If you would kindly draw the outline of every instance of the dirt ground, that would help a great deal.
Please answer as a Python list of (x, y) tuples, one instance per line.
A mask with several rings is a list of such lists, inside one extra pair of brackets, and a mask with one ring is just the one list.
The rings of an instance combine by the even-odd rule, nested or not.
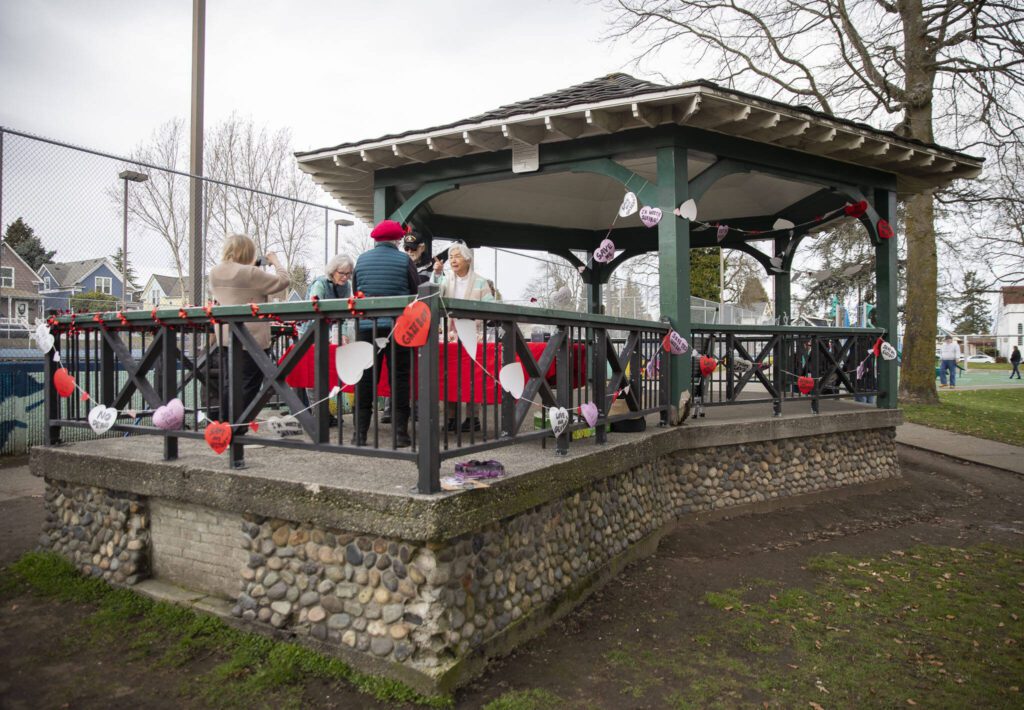
[[(659, 707), (656, 693), (634, 698), (622, 689), (645, 679), (627, 677), (632, 671), (608, 665), (607, 653), (639, 642), (654, 652), (678, 639), (691, 637), (708, 622), (708, 608), (700, 602), (707, 592), (739, 587), (753, 580), (771, 580), (788, 587), (811, 586), (815, 577), (803, 567), (808, 558), (833, 551), (868, 557), (920, 543), (964, 547), (989, 541), (1014, 548), (1024, 547), (1024, 477), (956, 462), (925, 452), (901, 448), (904, 480), (887, 490), (847, 490), (796, 501), (783, 509), (680, 524), (663, 539), (656, 555), (633, 565), (552, 629), (511, 656), (494, 661), (486, 674), (461, 691), (455, 701), (458, 708), (479, 708), (507, 691), (540, 688), (561, 697), (567, 707), (616, 708)], [(194, 676), (208, 670), (212, 659), (199, 659), (180, 668), (152, 667), (143, 659), (131, 658), (116, 643), (102, 648), (79, 641), (77, 632), (89, 608), (36, 599), (26, 595), (5, 603), (0, 611), (0, 708), (64, 707), (90, 708), (199, 706), (180, 695)], [(0, 558), (5, 564), (33, 546), (42, 522), (41, 500), (19, 499), (0, 503), (5, 545)], [(306, 687), (301, 704), (305, 707), (389, 707), (344, 687), (319, 683)]]

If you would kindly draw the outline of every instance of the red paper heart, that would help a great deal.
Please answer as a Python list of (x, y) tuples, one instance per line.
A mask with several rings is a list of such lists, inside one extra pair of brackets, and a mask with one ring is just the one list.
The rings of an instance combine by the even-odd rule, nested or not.
[(872, 352), (876, 357), (880, 357), (881, 350), (881, 346), (884, 342), (883, 338), (879, 337), (876, 341), (872, 347)]
[(257, 421), (251, 421), (249, 424), (249, 428), (254, 432), (258, 432), (259, 428), (259, 425)]
[(846, 215), (856, 218), (862, 217), (866, 212), (868, 208), (868, 205), (866, 201), (860, 201), (856, 203), (848, 204), (843, 208)]
[(877, 232), (880, 239), (891, 239), (894, 235), (894, 231), (891, 225), (885, 219), (879, 219), (877, 226)]
[(711, 375), (717, 367), (718, 362), (715, 358), (708, 356), (701, 356), (699, 365), (701, 373), (703, 377), (707, 377)]
[(662, 347), (665, 352), (671, 352), (670, 337), (670, 333), (667, 333), (664, 337), (662, 341)]
[(204, 433), (204, 437), (209, 446), (215, 453), (220, 454), (224, 452), (230, 444), (232, 437), (232, 430), (229, 424), (212, 420), (207, 426)]
[(420, 347), (425, 344), (429, 335), (429, 326), (431, 318), (431, 312), (429, 306), (423, 301), (415, 301), (405, 307), (401, 316), (396, 320), (395, 333), (396, 342), (401, 346), (413, 348)]
[(74, 393), (76, 385), (75, 378), (68, 372), (66, 368), (58, 368), (54, 374), (53, 381), (58, 394), (62, 397), (69, 397)]
[(810, 393), (814, 388), (815, 383), (813, 378), (808, 376), (802, 376), (797, 378), (797, 386), (800, 392), (805, 395)]
[(80, 400), (83, 401), (89, 401), (90, 397), (90, 396), (87, 391), (82, 391), (80, 395)]

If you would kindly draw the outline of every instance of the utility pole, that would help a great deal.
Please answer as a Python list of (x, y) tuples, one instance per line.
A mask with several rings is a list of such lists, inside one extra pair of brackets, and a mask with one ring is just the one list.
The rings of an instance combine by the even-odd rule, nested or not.
[(203, 235), (202, 231), (203, 199), (203, 181), (199, 178), (203, 175), (204, 121), (205, 26), (206, 0), (193, 0), (192, 57), (191, 92), (190, 155), (190, 185), (189, 208), (189, 267), (191, 283), (191, 304), (198, 305), (203, 303), (202, 280), (203, 268)]

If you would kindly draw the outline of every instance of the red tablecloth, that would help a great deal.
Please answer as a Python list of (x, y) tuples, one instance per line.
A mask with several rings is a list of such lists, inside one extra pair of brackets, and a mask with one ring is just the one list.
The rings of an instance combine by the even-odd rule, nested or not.
[[(473, 362), (459, 343), (442, 344), (439, 354), (439, 385), (441, 401), (484, 402), (489, 404), (501, 401), (501, 389), (484, 370), (496, 378), (501, 368), (501, 346), (488, 343), (485, 359), (483, 344), (477, 346), (477, 363)], [(297, 388), (312, 388), (314, 384), (314, 365), (313, 350), (311, 347), (286, 378), (287, 385)], [(582, 386), (586, 378), (585, 347), (581, 344), (575, 344), (573, 348), (576, 365), (573, 371), (573, 387)], [(387, 365), (383, 363), (379, 374), (378, 396), (390, 397), (390, 378)], [(333, 365), (337, 346), (332, 344), (330, 348), (329, 387), (333, 388), (338, 385), (337, 371)], [(537, 343), (529, 342), (527, 346), (535, 360), (539, 359), (547, 343)], [(557, 357), (545, 375), (548, 382), (554, 387), (557, 364)], [(355, 388), (346, 385), (342, 390), (350, 392)], [(461, 368), (461, 397), (458, 389)]]

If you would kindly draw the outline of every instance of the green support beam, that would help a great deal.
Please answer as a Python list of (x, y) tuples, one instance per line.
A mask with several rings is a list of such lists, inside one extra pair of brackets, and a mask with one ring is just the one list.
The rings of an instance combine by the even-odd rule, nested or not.
[(397, 207), (397, 196), (395, 188), (390, 186), (380, 186), (374, 188), (374, 225), (388, 218), (388, 215), (392, 214)]
[[(877, 239), (876, 220), (871, 226), (875, 243), (876, 259), (876, 325), (886, 331), (886, 339), (895, 347), (900, 347), (897, 341), (898, 325), (897, 309), (898, 294), (897, 235), (890, 239)], [(878, 407), (891, 409), (897, 407), (898, 368), (896, 359), (887, 361), (879, 358), (878, 363), (879, 390), (886, 393), (878, 398)], [(896, 191), (875, 190), (875, 210), (879, 218), (884, 219), (892, 225), (896, 223)]]
[[(769, 271), (773, 276), (774, 280), (775, 302), (774, 306), (776, 318), (783, 319), (779, 321), (788, 323), (792, 320), (791, 307), (791, 276), (787, 262), (791, 262), (791, 253), (789, 258), (783, 257), (783, 265), (784, 269), (782, 272), (772, 271), (769, 265)], [(773, 256), (786, 254), (789, 243), (789, 238), (788, 234), (784, 236), (778, 236), (773, 240), (774, 250)]]
[(426, 183), (422, 186), (408, 199), (404, 201), (400, 207), (392, 212), (389, 218), (400, 223), (404, 224), (418, 208), (437, 195), (460, 188), (457, 183), (450, 181)]
[[(660, 276), (660, 310), (663, 318), (667, 318), (673, 327), (686, 338), (691, 338), (690, 288), (690, 253), (689, 224), (687, 220), (672, 218), (672, 209), (688, 198), (689, 190), (687, 175), (687, 150), (683, 147), (672, 145), (657, 149), (658, 205), (668, 217), (661, 220), (657, 227)], [(685, 355), (668, 357), (670, 374), (670, 403), (677, 403), (681, 392), (689, 388), (691, 376), (691, 355), (688, 351)]]

